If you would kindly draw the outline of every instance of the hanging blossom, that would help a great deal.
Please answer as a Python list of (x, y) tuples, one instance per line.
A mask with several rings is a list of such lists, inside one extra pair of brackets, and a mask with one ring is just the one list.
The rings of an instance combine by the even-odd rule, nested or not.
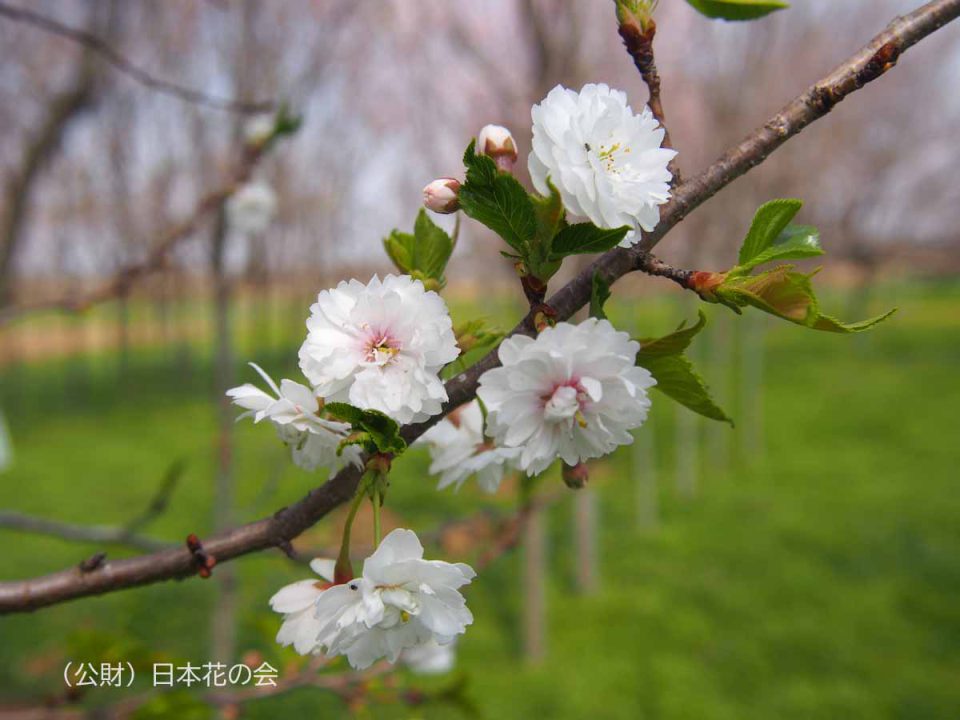
[(631, 443), (633, 439), (629, 431), (641, 425), (646, 419), (650, 403), (647, 392), (656, 382), (647, 370), (634, 365), (639, 346), (627, 333), (616, 331), (608, 321), (591, 318), (577, 325), (562, 323), (542, 331), (536, 339), (519, 335), (508, 338), (501, 345), (498, 352), (502, 366), (487, 371), (480, 377), (478, 395), (488, 409), (487, 432), (499, 446), (523, 448), (517, 464), (530, 475), (542, 472), (558, 457), (569, 465), (608, 454), (618, 446)]
[[(466, 564), (423, 560), (424, 549), (413, 530), (396, 529), (386, 536), (373, 554), (364, 563), (362, 576), (341, 584), (330, 585), (307, 580), (285, 587), (270, 599), (271, 607), (285, 616), (276, 640), (284, 645), (292, 645), (300, 654), (323, 653), (331, 656), (345, 655), (353, 668), (364, 669), (383, 657), (394, 663), (403, 651), (430, 643), (450, 644), (474, 619), (458, 589), (471, 581), (476, 573)], [(328, 562), (314, 566), (314, 570), (328, 581), (333, 571)]]
[(506, 471), (515, 467), (522, 449), (517, 447), (500, 447), (484, 436), (482, 411), (478, 402), (474, 401), (457, 409), (424, 434), (419, 441), (429, 446), (432, 462), (429, 468), (429, 473), (441, 475), (437, 489), (443, 489), (452, 485), (458, 490), (469, 476), (475, 475), (478, 485), (487, 493), (496, 493)]
[(376, 274), (366, 286), (355, 280), (340, 283), (336, 288), (320, 292), (307, 323), (308, 335), (299, 352), (300, 366), (319, 394), (331, 401), (345, 401), (357, 407), (382, 411), (400, 423), (418, 422), (439, 413), (447, 395), (438, 374), (442, 367), (459, 355), (447, 306), (437, 293), (425, 290), (421, 282), (406, 275), (388, 275), (381, 281)]
[(311, 471), (323, 466), (335, 472), (349, 462), (360, 467), (362, 450), (357, 446), (352, 445), (344, 447), (341, 454), (337, 454), (338, 447), (351, 431), (350, 424), (329, 420), (319, 416), (320, 402), (315, 393), (306, 386), (284, 378), (279, 387), (267, 373), (254, 363), (250, 363), (276, 395), (274, 396), (248, 383), (227, 391), (227, 395), (239, 406), (249, 411), (237, 418), (253, 417), (256, 424), (267, 418), (274, 426), (281, 440), (292, 449), (292, 457), (295, 464), (305, 470)]
[(234, 231), (247, 235), (263, 234), (275, 218), (277, 210), (277, 197), (271, 187), (263, 181), (251, 181), (234, 192), (227, 202), (226, 207), (228, 224)]
[[(557, 85), (539, 105), (532, 107), (533, 139), (528, 165), (532, 181), (540, 193), (548, 194), (548, 177), (560, 193), (565, 207), (572, 213), (586, 217), (598, 227), (615, 228), (627, 225), (652, 231), (659, 221), (659, 206), (668, 201), (671, 176), (667, 166), (677, 153), (672, 149), (660, 148), (665, 133), (646, 106), (639, 115), (633, 113), (624, 93), (602, 84), (587, 84), (579, 93)], [(627, 247), (639, 241), (639, 234), (631, 231), (620, 245)]]
[(404, 650), (401, 656), (401, 661), (415, 673), (425, 675), (433, 675), (447, 673), (454, 669), (456, 662), (455, 641), (442, 645), (434, 640), (430, 640), (422, 645)]

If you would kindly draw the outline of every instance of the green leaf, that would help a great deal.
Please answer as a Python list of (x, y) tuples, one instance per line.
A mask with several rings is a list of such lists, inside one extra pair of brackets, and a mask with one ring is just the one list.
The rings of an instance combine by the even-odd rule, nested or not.
[(638, 364), (647, 369), (657, 381), (655, 388), (682, 405), (695, 412), (710, 419), (729, 423), (733, 427), (733, 421), (711, 398), (708, 387), (694, 369), (691, 363), (685, 355), (668, 355), (656, 357), (638, 358)]
[(425, 210), (421, 209), (416, 218), (413, 235), (394, 230), (383, 241), (385, 250), (396, 267), (402, 272), (413, 276), (424, 281), (433, 280), (442, 287), (445, 283), (444, 272), (453, 250), (454, 243), (451, 237), (431, 220)]
[(340, 445), (360, 444), (370, 451), (374, 450), (387, 453), (401, 453), (406, 447), (406, 443), (400, 436), (400, 429), (398, 423), (380, 411), (369, 409), (364, 410), (342, 402), (328, 403), (324, 406), (324, 411), (333, 418), (350, 424), (359, 435), (351, 438)]
[(627, 226), (611, 229), (601, 229), (590, 223), (580, 223), (564, 227), (553, 240), (552, 247), (552, 259), (560, 259), (570, 255), (603, 252), (617, 246), (631, 228)]
[(384, 248), (387, 254), (396, 267), (404, 274), (410, 274), (414, 269), (414, 260), (416, 241), (415, 236), (395, 229), (387, 237), (383, 239)]
[(762, 264), (776, 260), (801, 259), (818, 256), (824, 253), (819, 241), (819, 230), (812, 226), (788, 225), (776, 238), (770, 246), (758, 253), (744, 265), (740, 265), (733, 269), (732, 274), (748, 274), (750, 270)]
[(604, 308), (605, 303), (611, 295), (610, 285), (601, 275), (597, 270), (593, 275), (589, 313), (591, 317), (602, 319), (606, 319)]
[(742, 307), (750, 306), (802, 326), (817, 330), (840, 333), (854, 333), (866, 330), (891, 316), (896, 308), (878, 317), (854, 323), (844, 323), (820, 312), (819, 305), (810, 280), (816, 272), (808, 274), (795, 272), (792, 265), (782, 265), (770, 271), (753, 276), (729, 276), (715, 291), (718, 299), (726, 304)]
[(761, 206), (757, 211), (739, 252), (738, 265), (742, 267), (746, 266), (758, 256), (772, 246), (802, 206), (802, 201), (795, 199), (777, 199), (768, 202)]
[(452, 253), (454, 244), (451, 237), (431, 220), (425, 209), (421, 208), (414, 225), (414, 236), (416, 240), (414, 260), (415, 268), (427, 276), (437, 280), (444, 284), (444, 271)]
[(489, 327), (485, 318), (479, 318), (467, 322), (454, 329), (457, 343), (461, 350), (460, 356), (442, 369), (440, 377), (445, 380), (449, 379), (465, 371), (497, 346), (504, 336), (503, 332), (497, 328)]
[(711, 18), (730, 20), (752, 20), (766, 15), (777, 10), (788, 8), (789, 4), (781, 0), (686, 0), (690, 5), (702, 14)]
[(545, 254), (549, 254), (550, 247), (553, 239), (565, 223), (565, 212), (560, 195), (550, 178), (546, 178), (550, 194), (546, 197), (532, 196), (532, 201), (536, 216), (537, 228), (535, 235), (535, 245), (539, 248), (543, 248)]
[(691, 410), (711, 419), (726, 422), (733, 426), (733, 421), (713, 400), (703, 379), (697, 374), (688, 358), (683, 354), (693, 339), (706, 325), (706, 316), (700, 310), (697, 324), (687, 328), (683, 322), (675, 332), (660, 338), (640, 340), (641, 348), (637, 355), (636, 364), (647, 369), (657, 381), (656, 389)]
[(677, 330), (670, 334), (657, 339), (638, 339), (642, 347), (637, 357), (659, 357), (682, 354), (689, 346), (693, 339), (706, 326), (706, 317), (702, 310), (698, 312), (698, 322), (687, 328), (685, 322), (681, 323)]
[(459, 196), (460, 206), (466, 215), (482, 223), (502, 237), (506, 243), (520, 253), (525, 255), (537, 231), (537, 215), (530, 197), (520, 183), (511, 174), (500, 172), (491, 158), (475, 153), (475, 140), (468, 147), (463, 158), (466, 169), (466, 180), (461, 187)]

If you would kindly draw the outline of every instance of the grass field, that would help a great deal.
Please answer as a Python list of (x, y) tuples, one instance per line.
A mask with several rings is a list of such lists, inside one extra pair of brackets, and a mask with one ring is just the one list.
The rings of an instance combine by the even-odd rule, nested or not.
[[(639, 530), (635, 518), (635, 473), (629, 448), (595, 467), (592, 484), (600, 497), (600, 590), (588, 597), (574, 591), (569, 497), (549, 509), (549, 570), (547, 660), (533, 668), (520, 659), (520, 557), (508, 554), (477, 578), (467, 596), (477, 620), (459, 645), (459, 667), (468, 679), (467, 695), (487, 718), (611, 718), (665, 720), (947, 719), (960, 717), (960, 452), (955, 408), (960, 404), (960, 285), (912, 286), (889, 290), (901, 312), (869, 336), (851, 338), (814, 333), (783, 324), (767, 324), (760, 433), (745, 419), (730, 435), (730, 463), (707, 454), (717, 436), (703, 436), (697, 497), (681, 498), (674, 489), (675, 408), (655, 395), (654, 431), (661, 511), (659, 528)], [(8, 415), (17, 453), (15, 466), (0, 476), (2, 507), (75, 522), (117, 524), (144, 507), (171, 460), (183, 457), (188, 467), (167, 511), (149, 531), (172, 542), (210, 529), (215, 419), (204, 352), (176, 371), (147, 351), (136, 352), (124, 382), (117, 382), (109, 355), (78, 368), (73, 360), (0, 370), (0, 405)], [(35, 614), (0, 618), (0, 707), (60, 692), (64, 662), (108, 657), (205, 661), (213, 584), (193, 579), (64, 604)], [(299, 497), (319, 480), (291, 466), (268, 428), (237, 426), (237, 472), (243, 521), (262, 516)], [(491, 501), (466, 487), (460, 494), (434, 492), (422, 450), (398, 461), (389, 500), (393, 519), (423, 530), (490, 505), (509, 510), (515, 500), (504, 493)], [(306, 575), (275, 552), (240, 560), (240, 644), (281, 665), (292, 659), (271, 642), (278, 624), (265, 602), (278, 587)], [(99, 548), (0, 530), (0, 579), (24, 577), (73, 565)], [(344, 707), (318, 690), (303, 690), (244, 707), (249, 717), (339, 717)], [(659, 333), (680, 321), (678, 308), (658, 300), (634, 309), (614, 307), (613, 319)], [(743, 387), (722, 381), (733, 370), (708, 363), (719, 352), (715, 343), (701, 351), (701, 365), (734, 415), (747, 413)], [(370, 717), (461, 717), (455, 708), (433, 705), (418, 709), (370, 707)], [(295, 361), (295, 344), (281, 355), (275, 342), (269, 352), (243, 349), (278, 375)], [(334, 536), (325, 522), (304, 543), (321, 546)], [(157, 701), (149, 708), (156, 716), (191, 717)], [(93, 704), (118, 698), (117, 690), (103, 690), (88, 699)], [(763, 445), (750, 448), (742, 433)]]

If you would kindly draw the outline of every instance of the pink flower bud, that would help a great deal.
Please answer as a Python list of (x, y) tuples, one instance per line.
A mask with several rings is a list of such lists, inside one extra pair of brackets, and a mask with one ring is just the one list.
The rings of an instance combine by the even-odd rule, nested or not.
[(444, 177), (431, 181), (423, 190), (424, 206), (431, 211), (442, 214), (449, 214), (455, 212), (459, 209), (459, 192), (461, 184), (456, 178)]
[(509, 130), (503, 126), (493, 125), (486, 125), (480, 131), (477, 142), (477, 151), (494, 159), (498, 167), (502, 170), (510, 172), (518, 157), (515, 140)]

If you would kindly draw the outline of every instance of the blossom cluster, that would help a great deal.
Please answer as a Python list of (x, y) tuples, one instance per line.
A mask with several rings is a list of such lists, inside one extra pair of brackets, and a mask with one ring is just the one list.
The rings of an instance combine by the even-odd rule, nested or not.
[[(335, 471), (349, 464), (364, 469), (363, 429), (343, 420), (373, 410), (399, 424), (423, 422), (442, 413), (448, 397), (440, 372), (461, 354), (445, 300), (410, 273), (343, 282), (319, 293), (306, 322), (307, 333), (299, 352), (299, 366), (307, 384), (284, 378), (279, 384), (254, 364), (271, 393), (247, 383), (227, 393), (257, 423), (269, 420), (299, 468)], [(418, 440), (431, 454), (429, 473), (440, 476), (439, 488), (460, 487), (472, 476), (485, 492), (496, 492), (507, 472), (542, 473), (558, 458), (572, 468), (633, 441), (631, 432), (646, 420), (654, 378), (636, 362), (640, 345), (605, 319), (592, 318), (577, 324), (562, 322), (541, 328), (536, 337), (517, 335), (504, 339), (497, 350), (500, 365), (481, 374), (476, 400), (450, 412)], [(451, 667), (453, 642), (474, 620), (460, 591), (476, 574), (467, 564), (424, 560), (424, 548), (412, 530), (396, 529), (379, 542), (379, 515), (375, 515), (377, 545), (355, 578), (349, 568), (349, 529), (357, 504), (349, 516), (339, 562), (317, 559), (310, 565), (320, 579), (306, 579), (286, 586), (269, 600), (273, 609), (284, 617), (276, 640), (302, 654), (344, 655), (354, 668), (366, 668), (380, 658), (403, 661), (427, 673)], [(647, 109), (635, 116), (622, 93), (602, 85), (588, 85), (579, 93), (557, 87), (533, 111), (533, 148), (528, 161), (532, 181), (543, 194), (557, 188), (567, 211), (587, 217), (598, 227), (651, 230), (669, 193), (671, 151), (660, 148), (663, 133)], [(510, 173), (517, 158), (516, 144), (507, 129), (489, 125), (479, 134), (478, 151), (492, 158), (500, 172)], [(438, 213), (457, 211), (461, 182), (443, 177), (424, 188), (425, 205)], [(246, 192), (236, 198), (234, 223), (250, 229), (271, 210), (264, 193)], [(360, 487), (371, 496), (377, 514), (381, 498), (375, 482), (385, 463), (365, 468), (374, 482)], [(346, 417), (333, 408), (354, 408)]]
[[(448, 645), (473, 622), (473, 617), (458, 589), (475, 578), (475, 572), (466, 564), (423, 560), (424, 549), (414, 532), (398, 528), (387, 535), (373, 554), (364, 562), (362, 575), (339, 584), (334, 584), (334, 560), (314, 560), (310, 566), (326, 583), (308, 579), (285, 587), (270, 599), (271, 607), (285, 618), (276, 640), (283, 645), (291, 645), (301, 654), (323, 652), (329, 655), (345, 655), (353, 668), (364, 669), (383, 656), (394, 663), (404, 650), (423, 647), (429, 644)], [(441, 662), (438, 658), (419, 657), (426, 667)]]

